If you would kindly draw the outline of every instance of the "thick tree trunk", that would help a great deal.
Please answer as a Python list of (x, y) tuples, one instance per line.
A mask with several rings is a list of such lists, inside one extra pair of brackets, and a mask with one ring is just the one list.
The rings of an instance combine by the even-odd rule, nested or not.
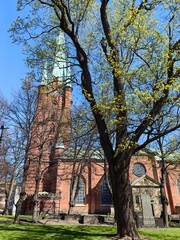
[(113, 199), (115, 214), (115, 216), (117, 224), (117, 234), (119, 238), (127, 237), (128, 236), (132, 239), (140, 239), (134, 219), (133, 214), (132, 193), (129, 178), (129, 159), (125, 158), (127, 159), (121, 159), (121, 166), (119, 167), (116, 166), (118, 165), (110, 166), (110, 176), (112, 185), (113, 195)]

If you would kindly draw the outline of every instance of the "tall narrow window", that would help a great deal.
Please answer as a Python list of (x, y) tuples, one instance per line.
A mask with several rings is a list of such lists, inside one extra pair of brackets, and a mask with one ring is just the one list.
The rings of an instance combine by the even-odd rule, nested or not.
[(56, 113), (54, 111), (51, 115), (51, 120), (55, 120), (56, 116)]
[(136, 195), (135, 198), (136, 204), (140, 204), (140, 199), (139, 195)]
[(75, 184), (78, 189), (77, 198), (76, 196), (75, 204), (83, 204), (84, 206), (85, 202), (85, 182), (83, 178), (81, 176), (79, 179), (79, 184), (78, 182), (78, 178), (77, 176)]
[(177, 180), (177, 185), (179, 194), (180, 196), (180, 175)]
[(105, 178), (104, 176), (101, 182), (101, 204), (104, 205), (112, 205), (112, 198), (111, 194), (107, 185), (107, 183), (105, 179)]

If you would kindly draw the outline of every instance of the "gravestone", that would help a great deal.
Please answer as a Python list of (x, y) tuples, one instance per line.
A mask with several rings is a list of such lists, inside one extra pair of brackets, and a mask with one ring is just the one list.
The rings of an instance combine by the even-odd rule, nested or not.
[(143, 227), (155, 227), (155, 221), (152, 210), (151, 201), (150, 196), (147, 194), (142, 194), (141, 198), (142, 200), (143, 217)]

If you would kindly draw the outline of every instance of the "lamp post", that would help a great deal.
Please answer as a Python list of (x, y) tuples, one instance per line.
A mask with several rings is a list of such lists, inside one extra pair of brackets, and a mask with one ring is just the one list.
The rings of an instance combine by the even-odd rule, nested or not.
[(4, 130), (8, 128), (3, 127), (5, 126), (3, 125), (1, 125), (0, 130), (1, 130), (0, 139), (0, 144), (2, 142), (3, 134)]
[(0, 142), (1, 143), (3, 135), (4, 127), (4, 125), (2, 125), (0, 129), (1, 129)]

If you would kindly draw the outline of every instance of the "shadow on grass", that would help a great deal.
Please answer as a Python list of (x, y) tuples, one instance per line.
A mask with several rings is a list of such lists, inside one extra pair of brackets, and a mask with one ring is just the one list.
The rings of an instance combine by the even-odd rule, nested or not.
[(0, 227), (0, 239), (7, 240), (7, 239), (20, 240), (28, 240), (32, 239), (35, 240), (41, 239), (46, 240), (54, 239), (52, 240), (77, 240), (79, 239), (94, 240), (92, 239), (101, 240), (113, 237), (114, 235), (115, 229), (110, 228), (96, 227), (78, 226), (66, 226), (58, 225), (60, 226), (34, 225), (28, 225), (22, 224), (24, 225), (10, 224), (11, 225), (5, 224), (1, 224)]

